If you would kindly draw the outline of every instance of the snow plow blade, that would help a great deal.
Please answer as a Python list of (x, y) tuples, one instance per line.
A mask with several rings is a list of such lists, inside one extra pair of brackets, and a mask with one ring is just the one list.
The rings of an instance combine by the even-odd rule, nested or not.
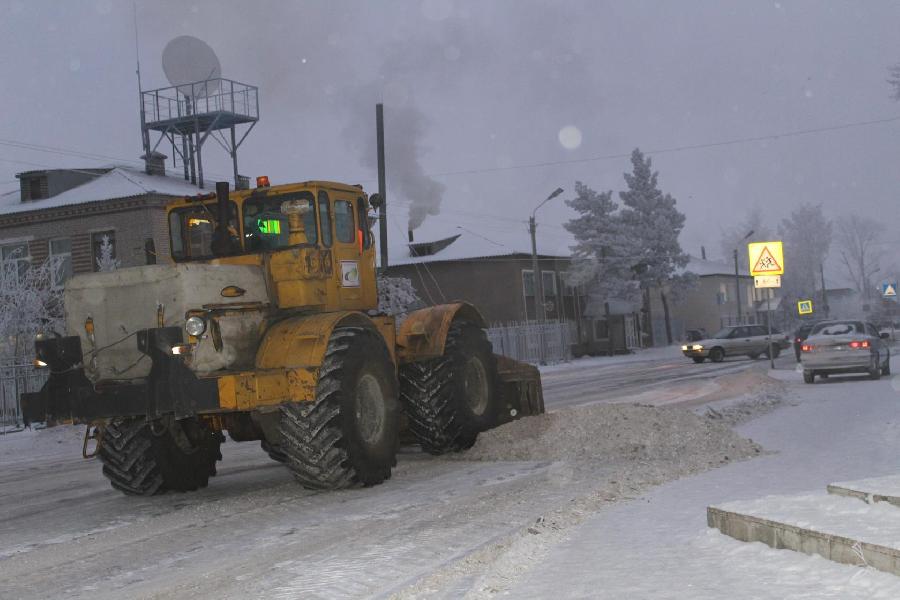
[(502, 424), (524, 416), (543, 414), (545, 409), (540, 374), (539, 370), (532, 365), (514, 360), (507, 357), (495, 354), (497, 369), (499, 393), (503, 408), (500, 412), (497, 424)]

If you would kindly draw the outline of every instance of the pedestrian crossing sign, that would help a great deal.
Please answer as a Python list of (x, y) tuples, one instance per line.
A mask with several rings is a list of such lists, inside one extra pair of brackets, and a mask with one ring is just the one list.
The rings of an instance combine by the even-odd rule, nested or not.
[(798, 308), (798, 313), (801, 315), (813, 314), (813, 305), (812, 300), (799, 300), (797, 304)]
[(784, 263), (782, 241), (770, 241), (768, 242), (756, 242), (748, 244), (748, 251), (750, 271), (751, 276), (778, 275), (784, 274)]
[(883, 297), (897, 297), (897, 283), (895, 282), (893, 283), (885, 283), (882, 285), (883, 289)]

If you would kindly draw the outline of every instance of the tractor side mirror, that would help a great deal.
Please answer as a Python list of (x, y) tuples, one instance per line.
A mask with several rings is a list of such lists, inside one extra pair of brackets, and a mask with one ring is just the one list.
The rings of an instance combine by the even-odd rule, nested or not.
[(384, 204), (384, 197), (377, 193), (375, 193), (369, 196), (369, 203), (372, 208), (376, 210), (380, 210)]

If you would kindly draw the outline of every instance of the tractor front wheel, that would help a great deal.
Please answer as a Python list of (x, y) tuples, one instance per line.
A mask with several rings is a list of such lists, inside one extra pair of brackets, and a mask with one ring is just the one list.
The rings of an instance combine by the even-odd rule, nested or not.
[(327, 490), (346, 488), (358, 484), (367, 486), (379, 484), (390, 477), (399, 444), (399, 405), (393, 364), (384, 342), (377, 334), (367, 329), (355, 327), (339, 327), (332, 332), (320, 371), (314, 402), (288, 402), (281, 405), (279, 427), (281, 438), (276, 449), (287, 458), (285, 462), (299, 482), (308, 489)]
[(224, 439), (221, 433), (210, 431), (203, 423), (196, 419), (148, 421), (144, 418), (114, 419), (104, 428), (98, 455), (103, 465), (103, 473), (110, 481), (112, 487), (128, 495), (154, 495), (170, 490), (183, 492), (196, 490), (207, 486), (209, 478), (216, 474), (216, 462), (221, 459), (220, 445)]

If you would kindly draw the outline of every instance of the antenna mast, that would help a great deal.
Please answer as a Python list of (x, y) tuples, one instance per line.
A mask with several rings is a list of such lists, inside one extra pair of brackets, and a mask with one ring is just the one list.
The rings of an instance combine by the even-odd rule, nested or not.
[(146, 128), (146, 118), (145, 111), (141, 78), (140, 61), (137, 13), (136, 2), (133, 2), (133, 13), (135, 44), (136, 66), (136, 72), (139, 96), (139, 109), (143, 150), (145, 160), (149, 165), (150, 155), (150, 141), (149, 132)]

